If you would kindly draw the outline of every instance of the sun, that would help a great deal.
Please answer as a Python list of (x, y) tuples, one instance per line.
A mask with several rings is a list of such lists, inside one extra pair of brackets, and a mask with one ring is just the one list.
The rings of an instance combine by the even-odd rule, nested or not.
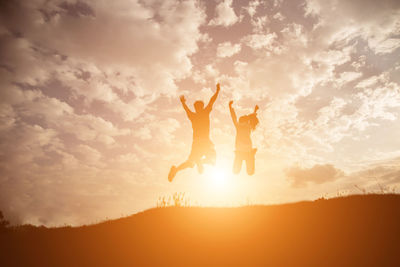
[(216, 165), (213, 166), (207, 165), (202, 176), (201, 183), (197, 184), (202, 187), (195, 190), (199, 192), (198, 197), (202, 204), (208, 206), (231, 206), (239, 200), (238, 196), (241, 192), (240, 182), (238, 184), (238, 176), (235, 176), (232, 172), (231, 161), (222, 159), (217, 161)]
[(212, 172), (213, 183), (214, 183), (216, 187), (222, 187), (227, 184), (228, 181), (227, 180), (228, 175), (227, 174), (223, 169), (219, 168), (215, 168)]
[(223, 191), (230, 187), (231, 179), (231, 174), (226, 168), (215, 166), (214, 167), (210, 168), (208, 172), (209, 182), (209, 186), (219, 191)]

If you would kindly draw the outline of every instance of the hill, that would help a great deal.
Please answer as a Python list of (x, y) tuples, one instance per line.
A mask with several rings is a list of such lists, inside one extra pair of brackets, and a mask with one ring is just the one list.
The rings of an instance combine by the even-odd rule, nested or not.
[(20, 226), (4, 233), (0, 233), (0, 266), (221, 266), (228, 265), (253, 266), (400, 266), (400, 195), (361, 195), (325, 200), (266, 206), (252, 206), (232, 208), (203, 208), (195, 207), (183, 208), (175, 207), (151, 209), (128, 217), (88, 226), (55, 228)]

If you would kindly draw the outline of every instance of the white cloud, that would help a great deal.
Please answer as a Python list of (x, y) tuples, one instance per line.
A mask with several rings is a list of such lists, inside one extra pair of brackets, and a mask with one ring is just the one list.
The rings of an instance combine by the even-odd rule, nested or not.
[(385, 79), (383, 75), (378, 76), (380, 77), (376, 76), (372, 76), (359, 82), (356, 86), (356, 88), (365, 88), (370, 87), (375, 85), (379, 82), (382, 81), (386, 81), (383, 79)]
[[(400, 15), (400, 5), (398, 1), (386, 0), (378, 2), (371, 0), (364, 1), (360, 0), (352, 1), (347, 1), (343, 0), (335, 1), (307, 0), (305, 8), (307, 14), (319, 18), (319, 23), (315, 30), (319, 35), (321, 41), (324, 42), (326, 41), (331, 43), (341, 40), (348, 43), (356, 37), (360, 37), (367, 41), (370, 48), (377, 54), (391, 53), (400, 46), (397, 38), (392, 37), (398, 35), (399, 31), (398, 19)], [(339, 17), (337, 14), (341, 14)]]
[[(161, 1), (158, 11), (136, 1), (127, 1), (123, 0), (111, 2), (98, 0), (94, 5), (90, 2), (85, 3), (94, 15), (73, 17), (68, 13), (68, 9), (59, 4), (52, 2), (27, 4), (22, 1), (19, 13), (16, 17), (18, 23), (9, 26), (21, 32), (28, 41), (27, 47), (32, 43), (42, 46), (72, 58), (85, 62), (95, 64), (101, 75), (105, 72), (119, 72), (127, 75), (121, 79), (131, 79), (136, 85), (127, 88), (131, 90), (143, 90), (150, 92), (172, 93), (176, 88), (173, 79), (185, 77), (190, 74), (192, 66), (189, 56), (197, 51), (197, 41), (202, 38), (198, 28), (204, 21), (205, 16), (196, 1), (186, 1), (178, 3), (174, 1)], [(43, 15), (35, 10), (42, 9), (44, 14), (57, 14), (48, 16), (48, 21), (36, 22), (39, 18), (43, 20)], [(157, 15), (164, 23), (160, 23), (153, 17)], [(107, 100), (111, 95), (101, 95)], [(34, 18), (26, 15), (26, 14), (35, 14)], [(77, 8), (70, 4), (70, 9)], [(19, 55), (15, 51), (12, 55)]]
[(339, 78), (335, 80), (339, 87), (341, 87), (345, 84), (349, 82), (353, 81), (361, 77), (362, 75), (362, 73), (360, 72), (341, 72)]
[(232, 0), (224, 0), (218, 4), (215, 11), (216, 12), (216, 16), (210, 21), (208, 25), (213, 26), (224, 26), (226, 27), (234, 25), (235, 23), (239, 21), (239, 17), (236, 15), (234, 10), (232, 6)]
[(220, 74), (218, 70), (215, 66), (216, 65), (211, 64), (207, 64), (204, 68), (204, 74), (209, 77), (214, 77), (214, 78), (218, 76)]
[(354, 47), (350, 46), (349, 46), (339, 50), (330, 50), (332, 49), (319, 50), (315, 51), (312, 60), (319, 63), (323, 66), (329, 68), (333, 68), (338, 65), (341, 65), (350, 61), (351, 59), (351, 55), (354, 51)]
[(245, 8), (250, 16), (251, 17), (252, 17), (256, 14), (257, 8), (260, 4), (261, 4), (259, 0), (252, 0), (254, 1), (250, 1), (248, 6)]
[(276, 33), (270, 33), (268, 34), (252, 34), (247, 36), (243, 38), (245, 44), (254, 49), (263, 49), (273, 50), (274, 48), (274, 41), (275, 41), (277, 37)]
[(277, 12), (274, 16), (273, 14), (273, 18), (277, 20), (282, 21), (285, 19), (285, 15), (284, 17), (280, 12)]
[(226, 57), (230, 57), (240, 52), (241, 48), (241, 44), (233, 44), (230, 42), (226, 42), (218, 44), (217, 51), (217, 57), (225, 58)]
[(385, 40), (384, 40), (377, 44), (372, 41), (369, 43), (371, 47), (375, 47), (375, 51), (378, 55), (381, 54), (389, 54), (393, 52), (400, 47), (400, 39), (390, 38)]
[(286, 42), (289, 42), (292, 46), (300, 44), (300, 46), (306, 47), (308, 42), (308, 39), (303, 26), (299, 24), (293, 23), (291, 23), (281, 31)]
[(350, 65), (354, 67), (356, 71), (359, 71), (361, 68), (365, 66), (366, 62), (366, 57), (365, 55), (361, 55), (358, 59), (357, 61), (353, 61)]
[(393, 108), (400, 107), (400, 86), (395, 83), (387, 83), (382, 86), (378, 86), (372, 89), (366, 89), (361, 92), (357, 94), (357, 97), (363, 101), (358, 112), (368, 118), (380, 118), (386, 120), (393, 120), (397, 119), (399, 115), (395, 111), (390, 109)]
[(263, 15), (265, 16), (253, 17), (251, 19), (251, 24), (253, 28), (253, 31), (254, 33), (263, 34), (266, 32), (267, 32), (268, 28), (267, 26), (270, 21), (267, 15)]

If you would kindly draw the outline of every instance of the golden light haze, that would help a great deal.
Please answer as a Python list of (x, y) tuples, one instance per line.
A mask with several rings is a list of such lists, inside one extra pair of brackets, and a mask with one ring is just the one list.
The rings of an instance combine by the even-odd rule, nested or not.
[[(400, 86), (400, 43), (399, 34), (400, 2), (393, 0), (364, 0), (344, 1), (303, 0), (245, 1), (232, 0), (204, 1), (193, 0), (43, 1), (22, 1), (9, 1), (1, 6), (0, 43), (0, 141), (0, 209), (11, 222), (53, 226), (66, 224), (79, 225), (130, 214), (154, 207), (159, 196), (185, 191), (193, 203), (212, 206), (275, 203), (317, 198), (340, 191), (354, 193), (359, 190), (355, 186), (369, 190), (398, 187), (400, 182)], [(189, 155), (192, 135), (190, 122), (180, 104), (179, 96), (183, 94), (190, 109), (196, 100), (207, 102), (214, 92), (217, 81), (221, 83), (221, 92), (210, 115), (212, 140), (216, 147), (217, 163), (215, 167), (206, 166), (204, 175), (199, 175), (195, 168), (182, 171), (171, 184), (167, 179), (169, 168)], [(233, 99), (237, 116), (252, 112), (257, 103), (260, 123), (252, 135), (253, 144), (257, 149), (254, 176), (248, 176), (243, 168), (239, 175), (232, 174), (236, 132), (229, 114), (228, 102)]]

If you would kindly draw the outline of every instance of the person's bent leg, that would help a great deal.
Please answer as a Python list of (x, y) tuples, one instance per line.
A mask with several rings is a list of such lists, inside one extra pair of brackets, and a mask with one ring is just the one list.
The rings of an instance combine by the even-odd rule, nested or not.
[(189, 160), (188, 160), (184, 162), (177, 167), (174, 164), (171, 168), (168, 177), (168, 179), (171, 183), (177, 173), (178, 172), (184, 169), (188, 168), (192, 168), (194, 166), (194, 162)]
[(193, 168), (195, 163), (193, 161), (189, 160), (188, 160), (184, 162), (177, 167), (177, 172), (178, 172), (184, 169), (189, 168)]
[(233, 173), (236, 174), (240, 173), (241, 168), (243, 159), (242, 158), (236, 151), (235, 156), (233, 168)]

